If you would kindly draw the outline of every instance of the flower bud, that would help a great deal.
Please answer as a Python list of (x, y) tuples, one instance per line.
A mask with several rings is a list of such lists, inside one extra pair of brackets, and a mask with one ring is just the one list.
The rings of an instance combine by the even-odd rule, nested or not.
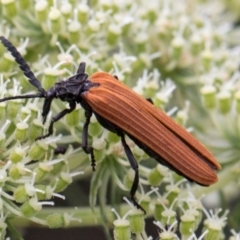
[(70, 18), (71, 16), (72, 10), (72, 6), (71, 4), (67, 2), (63, 2), (61, 6), (60, 10), (62, 14), (66, 20)]
[(44, 73), (42, 83), (43, 88), (48, 89), (49, 89), (53, 86), (54, 86), (57, 81), (58, 81), (59, 71), (55, 69), (51, 68), (48, 68), (44, 70)]
[(49, 215), (46, 219), (47, 223), (47, 224), (49, 228), (54, 228), (67, 227), (69, 225), (70, 221), (70, 216), (66, 213), (61, 214), (57, 213)]
[(219, 110), (222, 114), (226, 114), (230, 111), (231, 107), (231, 94), (229, 92), (225, 91), (223, 92), (221, 92), (217, 94), (217, 97)]
[(181, 220), (180, 225), (180, 232), (182, 236), (184, 236), (189, 237), (195, 230), (196, 225), (195, 221), (195, 217), (193, 215), (185, 214), (180, 217)]
[(114, 236), (114, 240), (124, 240), (131, 239), (130, 224), (130, 222), (128, 220), (124, 219), (118, 219), (113, 222), (114, 226), (114, 230), (113, 232)]
[(167, 209), (163, 211), (161, 215), (162, 215), (161, 222), (166, 225), (166, 224), (170, 224), (170, 225), (174, 223), (176, 220), (176, 212), (170, 209)]
[(208, 108), (210, 110), (214, 109), (216, 106), (216, 88), (214, 86), (208, 85), (210, 86), (203, 86), (200, 91), (203, 97), (203, 102), (206, 108)]
[(62, 172), (60, 173), (60, 177), (57, 183), (55, 190), (55, 192), (60, 192), (62, 191), (68, 186), (72, 183), (72, 177), (68, 174), (70, 173)]
[(171, 45), (172, 49), (172, 53), (173, 57), (174, 58), (178, 59), (182, 54), (182, 53), (184, 46), (184, 41), (181, 37), (177, 37), (173, 39)]
[(31, 141), (33, 141), (38, 137), (43, 135), (43, 126), (40, 120), (38, 119), (34, 119), (31, 124), (29, 130), (28, 136)]
[(35, 171), (36, 173), (35, 182), (39, 182), (45, 177), (47, 173), (51, 171), (53, 168), (54, 167), (46, 162), (41, 162), (40, 164), (39, 162), (39, 166), (38, 166)]
[(139, 234), (143, 232), (145, 228), (145, 224), (144, 215), (143, 211), (139, 209), (134, 209), (133, 211), (129, 213), (128, 218), (129, 219), (131, 232), (135, 234)]
[(79, 110), (80, 109), (76, 109), (74, 110), (70, 113), (65, 116), (65, 118), (66, 122), (69, 127), (74, 127), (78, 125), (80, 121)]
[(165, 209), (163, 205), (164, 205), (168, 207), (169, 206), (169, 202), (166, 198), (162, 198), (161, 200), (161, 204), (159, 201), (156, 201), (155, 206), (154, 212), (154, 216), (157, 221), (161, 221), (162, 219), (162, 213)]
[(91, 124), (89, 125), (89, 129), (88, 134), (93, 137), (95, 136), (96, 137), (100, 135), (102, 133), (103, 129), (102, 127), (99, 123), (96, 118), (92, 117), (91, 120)]
[(205, 70), (208, 71), (210, 70), (212, 64), (213, 56), (212, 52), (209, 50), (205, 50), (204, 53), (203, 51), (201, 55), (202, 59), (202, 64)]
[(115, 24), (110, 24), (108, 28), (107, 38), (107, 42), (111, 45), (117, 44), (115, 43), (118, 41), (119, 37), (122, 33), (122, 30), (120, 26)]
[(48, 18), (49, 16), (50, 28), (52, 33), (56, 34), (60, 33), (62, 29), (61, 18), (61, 12), (57, 9), (53, 7), (52, 7), (49, 13)]
[(7, 104), (7, 108), (6, 112), (7, 116), (10, 120), (15, 120), (17, 115), (20, 110), (21, 106), (21, 101), (17, 100), (12, 100), (14, 101), (9, 101)]
[(150, 172), (148, 176), (148, 181), (151, 186), (159, 186), (161, 183), (164, 177), (166, 177), (168, 173), (166, 168), (161, 166), (159, 163), (156, 168), (153, 168)]
[(32, 217), (42, 209), (41, 203), (40, 205), (36, 198), (31, 198), (31, 199), (23, 204), (20, 208), (21, 213), (26, 217)]
[(47, 150), (48, 150), (48, 146), (44, 143), (42, 141), (38, 141), (34, 143), (31, 147), (28, 153), (29, 158), (33, 160), (41, 160), (44, 156)]
[(20, 0), (19, 3), (20, 7), (24, 10), (28, 9), (31, 5), (30, 2), (30, 0)]
[(40, 23), (42, 23), (46, 21), (47, 20), (48, 12), (48, 2), (44, 0), (40, 1), (37, 1), (34, 8), (35, 9), (35, 13), (37, 18)]
[(68, 33), (69, 41), (74, 44), (77, 44), (78, 43), (80, 39), (81, 27), (80, 23), (76, 21), (73, 21), (69, 23), (68, 28)]
[(2, 0), (1, 2), (3, 10), (6, 16), (11, 16), (12, 20), (17, 14), (17, 2), (14, 0)]
[(16, 163), (21, 162), (21, 161), (25, 155), (26, 153), (26, 152), (23, 148), (19, 147), (17, 147), (10, 153), (10, 157), (9, 157), (12, 163)]
[(29, 125), (27, 123), (23, 122), (20, 123), (19, 122), (16, 126), (15, 133), (15, 139), (21, 142), (25, 140), (27, 136), (27, 132)]
[(18, 203), (22, 203), (26, 202), (29, 198), (29, 194), (26, 191), (26, 189), (24, 185), (20, 185), (14, 190), (13, 195), (14, 200)]

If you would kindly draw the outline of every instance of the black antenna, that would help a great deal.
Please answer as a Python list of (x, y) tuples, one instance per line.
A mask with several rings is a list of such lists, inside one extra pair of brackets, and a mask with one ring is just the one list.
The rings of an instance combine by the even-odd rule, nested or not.
[[(28, 78), (30, 83), (38, 89), (39, 93), (43, 94), (41, 95), (45, 94), (46, 91), (42, 88), (41, 84), (32, 71), (31, 71), (29, 66), (25, 61), (21, 55), (16, 48), (16, 47), (13, 46), (12, 43), (7, 40), (4, 36), (0, 36), (0, 39), (3, 45), (5, 46), (15, 59), (15, 61), (19, 64), (19, 68), (23, 71), (24, 75)], [(27, 98), (26, 95), (25, 98)], [(12, 98), (8, 99), (9, 100)]]

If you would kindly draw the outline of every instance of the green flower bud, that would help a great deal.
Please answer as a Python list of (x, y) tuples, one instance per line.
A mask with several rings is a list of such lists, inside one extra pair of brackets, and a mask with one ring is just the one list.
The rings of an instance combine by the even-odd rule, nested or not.
[(61, 214), (55, 213), (50, 215), (46, 218), (47, 224), (49, 228), (54, 228), (67, 227), (69, 225), (70, 221), (70, 216), (66, 213)]
[(62, 29), (61, 18), (61, 13), (58, 9), (54, 8), (51, 8), (48, 16), (50, 21), (49, 20), (51, 32), (55, 34), (56, 34), (60, 33)]
[(9, 176), (14, 180), (20, 179), (22, 176), (19, 171), (17, 167), (15, 166), (17, 165), (14, 165), (10, 167), (9, 172)]
[(42, 122), (38, 119), (34, 119), (31, 125), (30, 126), (28, 136), (31, 141), (33, 141), (38, 137), (43, 135), (43, 127)]
[(128, 220), (124, 219), (118, 219), (113, 222), (114, 226), (114, 230), (113, 232), (114, 236), (114, 240), (124, 240), (131, 239), (130, 224)]
[(30, 149), (28, 153), (29, 158), (33, 160), (41, 160), (44, 156), (47, 150), (48, 150), (48, 146), (44, 143), (42, 141), (38, 141), (34, 143)]
[(63, 167), (63, 165), (64, 167), (66, 163), (64, 161), (60, 161), (62, 162), (59, 162), (53, 165), (53, 171), (52, 169), (51, 174), (55, 175), (59, 174)]
[(174, 223), (176, 220), (176, 212), (170, 209), (166, 209), (168, 210), (164, 210), (161, 215), (162, 215), (161, 222), (166, 225), (166, 224), (170, 224), (170, 225)]
[(19, 147), (17, 147), (11, 152), (9, 157), (12, 163), (16, 163), (21, 162), (21, 161), (25, 155), (26, 153), (26, 152), (23, 148)]
[(153, 98), (155, 96), (157, 89), (158, 91), (159, 86), (158, 82), (154, 81), (148, 81), (148, 83), (144, 86), (143, 91), (144, 95), (150, 97), (148, 98)]
[(12, 100), (14, 101), (9, 101), (7, 104), (7, 109), (6, 114), (7, 112), (7, 117), (11, 120), (15, 120), (17, 115), (20, 110), (21, 106), (21, 101), (17, 100)]
[(74, 22), (70, 22), (70, 24), (68, 26), (68, 33), (69, 41), (74, 44), (77, 44), (79, 41), (80, 40), (81, 26), (79, 22), (73, 21)]
[(150, 206), (151, 200), (151, 198), (147, 195), (148, 196), (143, 196), (143, 198), (141, 198), (141, 200), (140, 204), (143, 209), (147, 212), (148, 212)]
[(28, 9), (30, 6), (30, 0), (20, 0), (19, 3), (20, 7), (24, 10)]
[(171, 44), (172, 50), (172, 54), (174, 59), (175, 58), (177, 59), (181, 57), (183, 51), (184, 45), (184, 41), (181, 37), (177, 37), (173, 39)]
[(20, 114), (21, 120), (27, 119), (25, 118), (27, 117), (31, 114), (31, 110), (27, 107), (25, 107), (23, 106), (20, 111), (21, 113)]
[(27, 174), (28, 171), (27, 170), (25, 167), (25, 165), (20, 162), (19, 163), (12, 165), (9, 170), (9, 174), (11, 178), (16, 180), (17, 179), (21, 178), (22, 176)]
[(210, 110), (215, 108), (216, 106), (216, 88), (214, 86), (210, 86), (210, 85), (208, 86), (203, 86), (200, 91), (203, 97), (203, 102), (206, 108), (210, 109)]
[(91, 120), (91, 124), (89, 125), (89, 129), (88, 134), (93, 137), (97, 137), (98, 136), (102, 133), (103, 129), (101, 125), (98, 122), (96, 118), (92, 117)]
[(63, 2), (61, 6), (61, 9), (60, 10), (65, 19), (69, 19), (71, 16), (72, 10), (72, 6), (71, 4), (67, 2)]
[(122, 30), (120, 26), (115, 24), (110, 24), (108, 28), (107, 38), (107, 42), (111, 45), (112, 45), (116, 44), (119, 39), (119, 37), (122, 33)]
[(47, 173), (51, 171), (53, 168), (53, 166), (44, 162), (40, 163), (38, 168), (37, 168), (35, 172), (36, 172), (35, 182), (39, 182), (45, 177)]
[(212, 64), (213, 56), (212, 52), (210, 50), (207, 50), (203, 51), (201, 55), (202, 59), (202, 64), (205, 70), (208, 71), (210, 70)]
[(161, 199), (161, 203), (158, 201), (156, 201), (155, 205), (154, 214), (155, 218), (157, 221), (161, 221), (162, 219), (162, 213), (165, 209), (163, 205), (163, 204), (168, 207), (169, 206), (169, 202), (168, 200), (164, 198), (165, 199)]
[(150, 172), (148, 176), (148, 181), (151, 186), (159, 186), (161, 183), (164, 177), (166, 177), (168, 173), (167, 169), (159, 164), (158, 164), (156, 168), (153, 168)]
[(109, 143), (117, 143), (119, 140), (119, 136), (116, 136), (118, 135), (114, 133), (109, 131), (106, 138)]
[(193, 215), (185, 214), (180, 217), (181, 220), (180, 225), (180, 231), (182, 235), (182, 236), (186, 236), (186, 237), (191, 235), (195, 230), (196, 225), (195, 221), (195, 217)]
[(91, 35), (99, 31), (100, 31), (100, 25), (99, 21), (95, 20), (96, 19), (92, 19), (88, 21), (86, 32), (87, 35)]
[(70, 173), (62, 172), (61, 171), (60, 177), (57, 183), (57, 185), (55, 189), (55, 192), (61, 192), (68, 186), (72, 183), (72, 177), (68, 174)]
[(209, 231), (205, 237), (204, 239), (207, 240), (220, 240), (221, 238), (222, 231), (222, 227), (218, 222), (214, 223), (213, 222), (209, 224), (208, 224), (207, 228)]
[(11, 16), (12, 20), (17, 14), (17, 2), (14, 0), (2, 0), (1, 2), (4, 12), (6, 16)]
[(167, 185), (166, 187), (166, 191), (169, 192), (170, 192), (167, 197), (167, 198), (169, 201), (170, 206), (173, 202), (178, 196), (180, 192), (180, 188), (176, 187), (178, 186), (172, 185)]
[(130, 214), (129, 212), (128, 219), (129, 219), (131, 232), (135, 234), (139, 234), (144, 231), (145, 227), (144, 212), (143, 214), (142, 210), (138, 209), (134, 209)]
[(44, 70), (44, 73), (42, 83), (43, 88), (48, 89), (49, 89), (53, 86), (54, 86), (57, 81), (58, 81), (59, 71), (55, 69), (51, 68), (48, 68)]
[(230, 93), (225, 91), (226, 92), (222, 92), (218, 93), (217, 97), (218, 101), (218, 104), (219, 110), (222, 114), (226, 114), (230, 111), (231, 107), (231, 95)]
[(203, 40), (200, 35), (196, 34), (194, 34), (191, 38), (190, 40), (191, 44), (191, 53), (195, 56), (199, 54), (203, 49), (204, 45)]
[(127, 189), (131, 189), (134, 179), (135, 175), (135, 173), (133, 169), (129, 169), (127, 173), (124, 178), (123, 182), (125, 186)]
[(182, 126), (184, 126), (186, 124), (188, 117), (187, 112), (183, 110), (179, 110), (176, 115), (176, 118), (175, 119), (178, 124)]
[(106, 144), (105, 140), (101, 138), (97, 139), (94, 139), (93, 143), (92, 144), (93, 149), (94, 147), (94, 152), (95, 158), (98, 162), (102, 160), (105, 156)]
[(29, 125), (27, 123), (23, 122), (20, 123), (19, 122), (16, 126), (15, 133), (15, 139), (21, 142), (25, 140), (27, 136), (27, 132)]
[(46, 1), (37, 1), (35, 5), (35, 13), (37, 18), (40, 23), (42, 23), (46, 21), (47, 20), (48, 12), (48, 2)]
[(66, 122), (69, 127), (74, 127), (78, 125), (80, 121), (79, 109), (77, 109), (73, 110), (69, 115), (68, 113), (65, 117)]
[(37, 197), (37, 198), (39, 201), (44, 200), (48, 200), (52, 198), (53, 196), (53, 188), (50, 186), (48, 186), (41, 184), (42, 185), (38, 184), (34, 186), (36, 187), (35, 188), (38, 190), (44, 191), (42, 192), (36, 191)]
[(77, 8), (78, 8), (78, 21), (81, 23), (85, 23), (88, 19), (88, 15), (90, 11), (89, 6), (87, 4), (81, 3), (80, 3)]
[(21, 185), (17, 187), (14, 191), (13, 196), (15, 201), (19, 203), (23, 203), (27, 201), (29, 199), (29, 195), (26, 191), (26, 189), (24, 185)]
[(32, 217), (42, 209), (42, 205), (40, 204), (39, 203), (36, 198), (31, 198), (31, 199), (24, 203), (20, 208), (21, 213), (26, 217)]
[(175, 232), (165, 231), (161, 233), (159, 233), (159, 235), (160, 239), (163, 240), (175, 240), (176, 238), (175, 234), (173, 233)]

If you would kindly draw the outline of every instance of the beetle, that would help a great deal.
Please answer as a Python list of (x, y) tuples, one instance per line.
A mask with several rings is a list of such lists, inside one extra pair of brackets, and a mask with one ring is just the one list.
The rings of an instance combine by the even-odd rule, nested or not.
[(38, 93), (34, 94), (23, 95), (7, 97), (0, 100), (0, 102), (7, 101), (13, 99), (44, 98), (44, 102), (42, 110), (43, 124), (44, 124), (50, 109), (52, 101), (56, 98), (69, 103), (69, 109), (65, 109), (52, 117), (47, 134), (39, 137), (35, 140), (43, 139), (49, 136), (53, 133), (53, 124), (74, 110), (77, 104), (81, 105), (85, 111), (85, 115), (86, 119), (83, 128), (82, 143), (82, 147), (85, 153), (91, 155), (91, 164), (94, 171), (95, 169), (95, 160), (92, 146), (88, 146), (88, 128), (92, 114), (94, 114), (99, 123), (105, 128), (119, 136), (123, 147), (130, 164), (135, 173), (134, 180), (130, 192), (130, 196), (134, 205), (144, 211), (135, 199), (135, 195), (138, 187), (139, 177), (138, 164), (132, 152), (125, 139), (126, 134), (135, 144), (145, 151), (148, 155), (177, 173), (192, 181), (204, 186), (208, 186), (214, 183), (218, 180), (215, 170), (220, 170), (221, 167), (214, 157), (204, 146), (182, 127), (162, 111), (153, 105), (151, 101), (143, 98), (122, 83), (115, 77), (105, 72), (100, 72), (94, 73), (90, 78), (85, 72), (85, 63), (80, 63), (76, 74), (65, 80), (57, 82), (53, 87), (48, 90), (43, 89), (40, 82), (35, 76), (26, 62), (14, 46), (5, 37), (1, 36), (0, 39), (2, 43), (14, 57), (20, 68), (33, 86), (37, 88)]

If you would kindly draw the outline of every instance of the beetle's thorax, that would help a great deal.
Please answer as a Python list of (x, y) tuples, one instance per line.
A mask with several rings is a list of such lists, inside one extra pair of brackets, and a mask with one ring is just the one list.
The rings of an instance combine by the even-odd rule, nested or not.
[(80, 99), (82, 94), (87, 91), (92, 87), (98, 85), (98, 84), (92, 82), (88, 79), (88, 75), (86, 74), (80, 73), (82, 74), (77, 74), (71, 77), (66, 80), (57, 82), (53, 87), (46, 92), (46, 97), (49, 98), (59, 98), (63, 101), (67, 101), (67, 102), (71, 101), (75, 101), (79, 102), (79, 98)]

